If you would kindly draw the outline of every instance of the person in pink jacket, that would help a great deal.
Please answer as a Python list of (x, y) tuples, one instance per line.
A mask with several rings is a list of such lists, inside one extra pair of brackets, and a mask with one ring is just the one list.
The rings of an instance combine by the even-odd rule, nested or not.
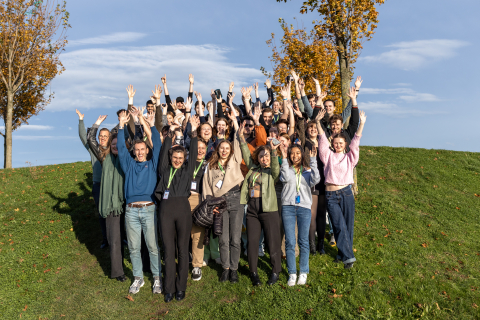
[(324, 164), (327, 208), (332, 222), (334, 234), (337, 241), (338, 254), (335, 263), (343, 262), (345, 269), (351, 268), (356, 260), (353, 251), (353, 236), (355, 205), (355, 201), (351, 186), (354, 182), (353, 177), (353, 170), (357, 164), (359, 159), (359, 148), (360, 140), (366, 119), (366, 115), (362, 110), (360, 113), (360, 124), (349, 146), (350, 151), (346, 152), (347, 140), (343, 133), (339, 133), (331, 137), (331, 146), (320, 123), (325, 113), (324, 109), (316, 116), (317, 129), (319, 133), (319, 158)]

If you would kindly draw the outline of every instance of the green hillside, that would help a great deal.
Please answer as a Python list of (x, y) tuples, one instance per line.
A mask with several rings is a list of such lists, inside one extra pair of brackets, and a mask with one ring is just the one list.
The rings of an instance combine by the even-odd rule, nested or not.
[[(307, 286), (286, 287), (287, 276), (285, 263), (279, 284), (252, 289), (246, 259), (242, 256), (240, 270), (240, 282), (234, 285), (217, 281), (222, 268), (213, 262), (203, 270), (203, 279), (196, 283), (189, 279), (186, 300), (164, 304), (162, 295), (153, 296), (151, 292), (152, 275), (145, 274), (146, 284), (132, 301), (126, 298), (130, 282), (120, 283), (109, 278), (109, 252), (99, 248), (101, 238), (91, 193), (91, 164), (86, 162), (0, 171), (0, 312), (2, 319), (169, 319), (281, 319), (310, 318), (327, 319), (372, 318), (479, 319), (480, 303), (480, 154), (450, 151), (381, 147), (362, 147), (358, 169), (359, 194), (357, 198), (354, 245), (357, 261), (353, 269), (347, 270), (333, 262), (336, 249), (326, 245), (327, 255), (311, 257)], [(259, 263), (261, 280), (265, 283), (270, 273), (269, 260), (265, 255)], [(126, 261), (127, 277), (132, 278), (130, 261)]]

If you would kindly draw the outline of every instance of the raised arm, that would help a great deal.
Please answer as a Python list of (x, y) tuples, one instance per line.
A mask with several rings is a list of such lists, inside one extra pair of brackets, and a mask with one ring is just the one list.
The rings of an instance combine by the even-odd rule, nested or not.
[[(342, 115), (343, 120), (344, 124), (351, 115), (351, 113), (353, 105), (352, 99), (349, 99), (349, 101), (346, 108), (343, 110), (341, 115)], [(360, 75), (356, 79), (355, 84), (356, 96), (358, 96), (361, 85), (363, 81)]]
[(87, 141), (90, 148), (95, 156), (99, 161), (103, 162), (103, 159), (102, 159), (99, 145), (96, 139), (97, 132), (100, 125), (107, 117), (107, 115), (101, 115), (94, 124), (87, 134)]
[[(267, 88), (267, 92), (268, 98), (264, 106), (272, 108), (270, 107), (273, 105), (274, 99), (274, 95), (271, 84), (271, 80), (269, 79), (267, 79), (265, 83), (265, 84)], [(269, 100), (269, 103), (266, 103), (268, 102)]]
[(295, 94), (297, 99), (300, 100), (301, 100), (301, 94), (299, 88), (299, 77), (293, 69), (289, 71), (290, 72), (294, 80), (295, 88)]
[(131, 166), (135, 161), (130, 155), (125, 142), (124, 127), (128, 122), (130, 117), (123, 111), (119, 116), (119, 128), (117, 138), (117, 147), (120, 164), (125, 174), (130, 170)]
[(351, 87), (350, 90), (349, 94), (348, 94), (352, 102), (352, 111), (351, 116), (348, 127), (345, 131), (346, 134), (352, 139), (354, 135), (358, 128), (359, 122), (359, 114), (356, 99), (356, 92), (354, 87)]
[(172, 139), (174, 136), (174, 132), (171, 130), (175, 130), (176, 125), (171, 125), (168, 134), (165, 138), (161, 149), (160, 152), (158, 167), (158, 171), (161, 175), (162, 174), (168, 169), (169, 165), (169, 154), (168, 150), (172, 147)]
[(321, 178), (320, 175), (317, 164), (316, 154), (316, 150), (315, 149), (309, 151), (310, 159), (310, 164), (311, 172), (310, 179), (309, 184), (310, 182), (310, 187), (313, 187), (319, 183)]
[(275, 146), (273, 143), (273, 140), (270, 141), (271, 152), (270, 156), (271, 162), (271, 166), (270, 164), (272, 177), (276, 182), (279, 178), (280, 174), (280, 168), (277, 153), (277, 148), (280, 146), (278, 145)]
[(252, 157), (246, 141), (245, 142), (244, 131), (244, 122), (242, 122), (239, 127), (237, 131), (239, 139), (240, 139), (240, 144), (242, 155), (242, 157), (248, 169), (251, 169), (254, 165)]
[(188, 165), (187, 169), (189, 173), (189, 177), (193, 177), (193, 174), (195, 169), (197, 156), (198, 154), (198, 144), (197, 129), (200, 124), (200, 121), (198, 116), (193, 116), (195, 117), (190, 118), (190, 123), (192, 127), (192, 134), (190, 146), (189, 155)]
[(89, 146), (87, 140), (87, 132), (83, 121), (84, 117), (84, 114), (81, 114), (79, 110), (77, 109), (76, 108), (76, 112), (79, 118), (79, 127), (78, 125), (79, 132), (79, 136), (82, 143), (87, 150), (89, 150)]
[(291, 101), (286, 101), (286, 102), (284, 105), (288, 108), (289, 116), (289, 128), (288, 135), (290, 136), (294, 134), (295, 130), (295, 124), (294, 115), (293, 106)]
[(259, 89), (258, 82), (257, 82), (253, 84), (253, 86), (255, 93), (256, 101), (259, 101), (260, 100), (259, 95)]
[(251, 115), (254, 121), (255, 127), (255, 138), (254, 143), (256, 147), (267, 144), (267, 134), (265, 128), (260, 122), (261, 113), (261, 109), (259, 105), (258, 107), (255, 107), (254, 113)]
[(250, 114), (251, 110), (251, 103), (250, 105), (252, 87), (248, 87), (246, 88), (242, 87), (241, 90), (242, 95), (244, 99), (245, 109), (247, 115)]
[(360, 140), (363, 130), (363, 128), (367, 118), (363, 110), (360, 114), (360, 124), (358, 129), (355, 135), (351, 141), (349, 147), (350, 150), (347, 155), (348, 156), (350, 161), (355, 165), (358, 163), (359, 155), (359, 148)]
[(217, 104), (216, 100), (216, 96), (214, 91), (212, 88), (211, 92), (212, 102), (210, 109), (208, 109), (209, 115), (210, 113), (209, 122), (213, 129), (214, 124), (216, 121), (216, 104)]

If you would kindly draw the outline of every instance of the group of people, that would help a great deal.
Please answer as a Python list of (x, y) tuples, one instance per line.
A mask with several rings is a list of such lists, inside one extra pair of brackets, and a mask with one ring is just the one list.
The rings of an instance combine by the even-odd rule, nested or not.
[[(257, 269), (258, 256), (264, 253), (264, 242), (270, 258), (271, 272), (267, 284), (272, 285), (276, 283), (282, 270), (281, 259), (286, 259), (289, 286), (306, 284), (309, 271), (309, 255), (318, 253), (323, 254), (328, 211), (329, 222), (338, 250), (335, 262), (344, 264), (345, 269), (351, 268), (356, 260), (353, 251), (353, 235), (355, 204), (353, 189), (355, 170), (359, 157), (359, 145), (366, 116), (358, 110), (356, 100), (362, 81), (359, 76), (349, 93), (350, 102), (341, 114), (336, 114), (334, 100), (324, 100), (326, 96), (315, 78), (316, 93), (305, 95), (304, 81), (292, 70), (292, 80), (280, 89), (281, 97), (275, 99), (270, 80), (266, 81), (268, 97), (264, 103), (260, 100), (258, 83), (241, 90), (242, 104), (234, 104), (234, 82), (230, 84), (226, 101), (218, 89), (211, 92), (211, 101), (204, 102), (200, 93), (193, 91), (194, 77), (189, 74), (189, 91), (186, 99), (179, 97), (172, 101), (169, 94), (166, 75), (161, 78), (166, 102), (161, 104), (162, 86), (156, 86), (145, 107), (138, 108), (133, 105), (135, 91), (131, 85), (127, 87), (128, 108), (117, 111), (119, 124), (113, 129), (99, 128), (107, 116), (100, 116), (91, 128), (85, 129), (83, 115), (78, 110), (80, 139), (90, 154), (93, 168), (93, 196), (98, 210), (103, 239), (102, 248), (109, 247), (111, 262), (111, 277), (122, 282), (126, 281), (124, 269), (124, 244), (128, 245), (134, 279), (128, 292), (135, 295), (144, 284), (143, 273), (146, 269), (153, 274), (153, 293), (164, 293), (165, 302), (185, 297), (190, 261), (193, 267), (192, 278), (196, 282), (202, 278), (202, 267), (208, 265), (209, 259), (214, 260), (224, 268), (218, 281), (235, 283), (239, 280), (238, 267), (243, 243), (253, 286), (262, 285)], [(295, 96), (291, 95), (291, 85), (295, 87)], [(296, 259), (299, 254), (298, 278)], [(165, 267), (162, 280), (162, 260)], [(255, 103), (251, 95), (254, 89)]]

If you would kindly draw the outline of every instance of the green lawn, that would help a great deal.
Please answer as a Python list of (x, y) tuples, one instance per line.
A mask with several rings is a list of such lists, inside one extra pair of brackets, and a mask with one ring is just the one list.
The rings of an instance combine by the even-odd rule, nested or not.
[[(87, 162), (0, 171), (0, 281), (0, 313), (2, 319), (156, 319), (160, 318), (201, 319), (225, 318), (274, 319), (315, 318), (324, 319), (375, 318), (478, 319), (480, 315), (480, 218), (480, 154), (450, 151), (381, 147), (362, 147), (358, 170), (359, 194), (357, 198), (354, 246), (357, 260), (353, 269), (347, 270), (333, 262), (337, 249), (326, 244), (327, 254), (310, 258), (310, 272), (306, 286), (286, 287), (287, 276), (285, 262), (280, 282), (272, 287), (252, 288), (248, 275), (247, 261), (242, 255), (239, 284), (219, 284), (218, 279), (221, 268), (213, 263), (203, 270), (203, 278), (199, 283), (189, 280), (186, 300), (164, 304), (162, 295), (153, 296), (151, 292), (151, 275), (146, 275), (146, 284), (131, 302), (127, 297), (130, 282), (120, 283), (109, 278), (109, 252), (98, 248), (101, 238), (91, 193), (91, 165)], [(261, 280), (265, 283), (270, 273), (269, 260), (265, 255), (259, 263)], [(132, 278), (130, 261), (125, 260), (127, 276)]]

